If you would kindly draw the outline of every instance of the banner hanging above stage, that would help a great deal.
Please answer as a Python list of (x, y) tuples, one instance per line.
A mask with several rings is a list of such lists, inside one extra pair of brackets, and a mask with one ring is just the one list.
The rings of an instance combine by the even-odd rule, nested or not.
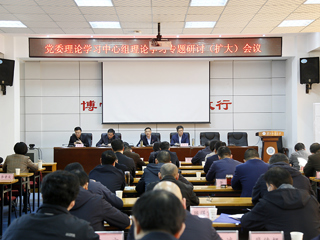
[(193, 38), (182, 38), (168, 39), (171, 43), (171, 48), (167, 50), (160, 49), (158, 50), (152, 50), (149, 46), (150, 39), (125, 39), (99, 38), (95, 39), (91, 38), (29, 38), (29, 57), (52, 58), (164, 58), (217, 57), (267, 57), (282, 56), (282, 37), (272, 37), (270, 38), (205, 38), (201, 39)]

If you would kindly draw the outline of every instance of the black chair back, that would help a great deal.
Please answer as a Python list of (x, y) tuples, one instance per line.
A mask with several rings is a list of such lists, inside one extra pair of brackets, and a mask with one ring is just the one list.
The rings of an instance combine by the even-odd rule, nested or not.
[(220, 133), (218, 132), (200, 132), (200, 145), (203, 146), (204, 146), (207, 141), (220, 141)]
[(228, 135), (228, 145), (243, 146), (248, 146), (247, 132), (229, 132)]

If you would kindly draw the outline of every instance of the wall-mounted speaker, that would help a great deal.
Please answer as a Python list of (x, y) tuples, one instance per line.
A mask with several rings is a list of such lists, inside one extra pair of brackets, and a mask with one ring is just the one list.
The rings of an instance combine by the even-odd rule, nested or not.
[(309, 58), (300, 58), (300, 83), (303, 84), (308, 84), (319, 83), (319, 57), (311, 57)]
[(13, 60), (4, 59), (0, 58), (0, 85), (12, 86), (13, 85), (14, 71), (14, 67), (15, 61)]

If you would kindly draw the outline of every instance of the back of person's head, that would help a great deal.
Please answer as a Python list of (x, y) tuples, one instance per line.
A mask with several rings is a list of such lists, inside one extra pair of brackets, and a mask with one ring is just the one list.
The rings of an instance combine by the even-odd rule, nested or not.
[(138, 224), (141, 229), (145, 232), (159, 231), (168, 233), (174, 235), (180, 232), (183, 227), (185, 219), (185, 211), (180, 201), (173, 193), (163, 190), (153, 190), (145, 193), (138, 199), (132, 209), (132, 214), (136, 223), (136, 228)]
[(115, 130), (111, 128), (109, 129), (108, 129), (107, 133), (111, 133), (115, 134)]
[(123, 141), (124, 149), (125, 150), (131, 150), (132, 149), (130, 145), (128, 144), (130, 143), (124, 142)]
[(167, 163), (163, 165), (162, 165), (160, 169), (160, 171), (162, 178), (166, 176), (171, 176), (176, 177), (178, 173), (178, 169), (176, 165), (171, 163)]
[(264, 178), (266, 182), (269, 186), (270, 184), (274, 185), (277, 189), (281, 184), (293, 184), (293, 182), (292, 178), (290, 174), (286, 169), (279, 167), (272, 167), (274, 168), (270, 168), (264, 175)]
[(228, 158), (231, 156), (231, 152), (229, 148), (225, 146), (223, 146), (219, 148), (217, 153), (218, 155), (221, 159)]
[(153, 145), (153, 151), (155, 152), (160, 150), (160, 142), (155, 142)]
[(244, 159), (246, 160), (253, 159), (257, 159), (259, 158), (259, 154), (258, 151), (252, 148), (250, 148), (246, 150), (244, 155)]
[(171, 147), (170, 146), (169, 142), (165, 141), (164, 141), (160, 143), (160, 149), (163, 150), (167, 150)]
[(27, 153), (28, 149), (27, 145), (23, 142), (19, 142), (15, 144), (14, 148), (14, 152), (17, 154), (25, 155)]
[(177, 132), (178, 131), (180, 130), (178, 129), (184, 129), (183, 126), (179, 125), (176, 127)]
[(205, 147), (211, 146), (210, 145), (210, 141), (206, 141), (205, 143)]
[(289, 163), (289, 159), (288, 158), (285, 154), (281, 153), (277, 153), (273, 155), (272, 155), (269, 160), (269, 164), (273, 164), (278, 162), (282, 162)]
[(78, 131), (78, 130), (82, 131), (81, 127), (76, 127), (75, 126), (74, 131)]
[(84, 170), (74, 170), (70, 172), (72, 173), (77, 177), (79, 181), (79, 185), (82, 187), (83, 186), (87, 183), (89, 182), (89, 178), (87, 174)]
[(115, 139), (117, 140), (113, 140), (111, 143), (111, 144), (113, 151), (122, 151), (124, 147), (123, 141), (119, 139)]
[(101, 161), (102, 165), (113, 165), (113, 163), (117, 160), (117, 156), (116, 155), (113, 151), (110, 150), (106, 150), (108, 151), (103, 152), (101, 156)]
[(294, 148), (297, 152), (298, 151), (305, 149), (305, 145), (302, 143), (297, 143)]
[(211, 142), (210, 140), (210, 145), (209, 146), (211, 151), (213, 152), (215, 148), (215, 144), (219, 141), (213, 140)]
[(66, 166), (64, 170), (70, 172), (74, 170), (84, 170), (83, 166), (79, 163), (77, 162), (73, 162), (75, 163), (71, 163)]
[(217, 141), (217, 143), (215, 145), (215, 149), (217, 152), (219, 148), (227, 145), (226, 144), (226, 143), (221, 141)]
[(310, 147), (310, 152), (314, 154), (318, 153), (320, 149), (320, 144), (318, 143), (313, 143)]
[(167, 151), (161, 150), (157, 155), (156, 159), (157, 159), (159, 163), (169, 163), (171, 161), (171, 157), (169, 152)]
[(69, 172), (60, 170), (50, 173), (44, 177), (41, 188), (42, 197), (43, 199), (43, 203), (46, 204), (58, 205), (63, 207), (68, 208), (71, 202), (76, 199), (79, 191), (79, 181), (77, 177), (73, 174)]

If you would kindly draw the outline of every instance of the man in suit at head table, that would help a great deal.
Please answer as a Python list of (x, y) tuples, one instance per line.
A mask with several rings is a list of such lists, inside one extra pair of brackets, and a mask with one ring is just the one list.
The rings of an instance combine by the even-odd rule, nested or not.
[(177, 134), (173, 135), (171, 139), (171, 146), (173, 145), (177, 145), (183, 143), (188, 143), (188, 145), (190, 145), (189, 138), (187, 134), (183, 132), (185, 131), (184, 130), (183, 126), (179, 125), (176, 129), (177, 129)]
[(105, 146), (111, 146), (111, 142), (114, 140), (118, 139), (118, 138), (115, 134), (115, 130), (111, 128), (109, 130), (108, 128), (107, 135), (101, 136), (101, 139), (97, 142), (96, 147)]
[(79, 127), (75, 127), (74, 132), (76, 133), (71, 135), (73, 136), (71, 136), (69, 142), (69, 146), (75, 146), (77, 144), (82, 144), (86, 147), (89, 147), (90, 143), (89, 145), (89, 139), (84, 135), (82, 135), (82, 129)]
[(141, 141), (143, 141), (143, 146), (148, 146), (152, 145), (156, 142), (158, 141), (157, 137), (152, 135), (152, 131), (150, 127), (146, 127), (144, 131), (145, 131), (145, 135), (141, 137), (140, 141), (138, 142), (137, 146), (140, 146), (141, 145)]

